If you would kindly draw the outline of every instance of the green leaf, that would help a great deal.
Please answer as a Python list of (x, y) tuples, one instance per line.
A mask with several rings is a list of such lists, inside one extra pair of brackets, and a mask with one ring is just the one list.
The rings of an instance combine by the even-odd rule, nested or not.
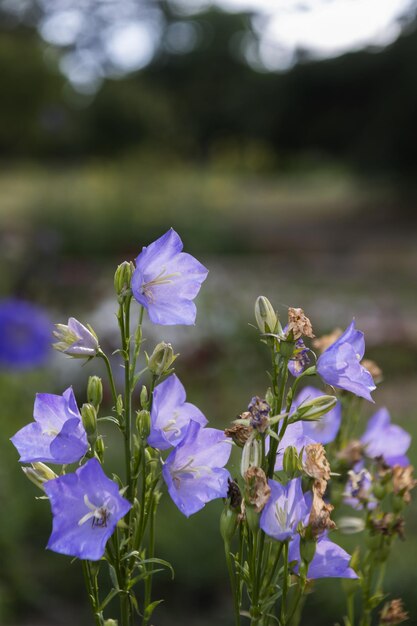
[(145, 621), (149, 620), (153, 612), (156, 608), (159, 605), (164, 601), (162, 600), (156, 600), (146, 607), (144, 617), (145, 617)]
[(104, 609), (112, 599), (120, 593), (121, 593), (120, 589), (112, 589), (100, 605), (97, 610), (97, 612), (102, 612)]
[(119, 427), (120, 427), (120, 423), (119, 422), (115, 417), (111, 416), (104, 416), (97, 418), (98, 423), (99, 422), (110, 422), (115, 424)]
[(116, 590), (120, 590), (116, 572), (113, 566), (109, 564), (108, 563), (109, 570), (109, 574), (114, 587)]

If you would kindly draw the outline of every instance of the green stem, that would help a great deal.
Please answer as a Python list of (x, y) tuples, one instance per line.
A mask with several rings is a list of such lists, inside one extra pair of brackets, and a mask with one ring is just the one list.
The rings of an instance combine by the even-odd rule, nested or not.
[(98, 612), (99, 602), (98, 594), (97, 581), (94, 581), (91, 572), (89, 562), (83, 559), (82, 564), (83, 573), (89, 599), (94, 616), (96, 626), (103, 626), (104, 622), (103, 617), (101, 612)]
[[(146, 616), (146, 609), (151, 603), (152, 579), (153, 578), (152, 573), (153, 566), (152, 561), (149, 565), (148, 575), (145, 581), (144, 611), (143, 621), (142, 622), (143, 626), (147, 625), (150, 618)], [(150, 505), (152, 511), (150, 515), (149, 534), (149, 554), (148, 558), (152, 559), (154, 558), (155, 538), (155, 527), (156, 505), (154, 500)]]
[[(288, 359), (284, 358), (280, 358), (279, 367), (276, 363), (276, 356), (274, 352), (273, 360), (274, 368), (273, 380), (274, 398), (273, 414), (275, 415), (281, 413), (286, 384), (288, 377)], [(270, 439), (270, 448), (268, 458), (268, 479), (273, 477), (278, 447), (278, 440), (272, 436)], [(282, 438), (288, 422), (288, 418), (285, 418), (283, 425), (280, 432), (280, 437)], [(278, 434), (279, 422), (277, 422), (272, 428), (276, 434)], [(278, 385), (278, 378), (281, 373), (281, 379), (279, 387)]]
[(102, 358), (104, 361), (108, 375), (114, 406), (115, 408), (117, 404), (117, 393), (115, 385), (115, 383), (111, 366), (110, 362), (107, 356), (104, 352), (100, 350), (98, 354), (98, 356)]
[(226, 541), (224, 541), (225, 556), (229, 575), (232, 592), (233, 600), (234, 612), (235, 626), (240, 626), (241, 622), (240, 617), (240, 603), (239, 598), (240, 596), (238, 586), (237, 577), (234, 568), (231, 555), (231, 549), (230, 544)]
[(267, 589), (271, 584), (273, 579), (276, 572), (283, 549), (284, 544), (285, 543), (281, 542), (278, 549), (272, 568), (271, 568), (267, 583), (266, 582), (265, 589)]
[(283, 561), (284, 559), (283, 568), (283, 579), (282, 592), (281, 611), (281, 615), (280, 620), (281, 626), (286, 626), (287, 622), (287, 605), (288, 583), (288, 543), (286, 540), (283, 545)]

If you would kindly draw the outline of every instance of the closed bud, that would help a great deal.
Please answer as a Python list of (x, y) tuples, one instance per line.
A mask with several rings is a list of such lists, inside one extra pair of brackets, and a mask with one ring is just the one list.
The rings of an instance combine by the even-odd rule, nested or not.
[(144, 384), (141, 389), (140, 396), (140, 402), (142, 409), (147, 409), (148, 407), (148, 391), (146, 386)]
[(261, 455), (260, 442), (251, 435), (243, 447), (241, 461), (241, 474), (244, 478), (246, 473), (251, 466), (259, 466)]
[(156, 376), (161, 376), (167, 373), (178, 355), (175, 355), (171, 343), (161, 342), (156, 347), (148, 359), (148, 369)]
[(237, 527), (238, 521), (238, 515), (237, 511), (232, 509), (229, 505), (226, 505), (222, 512), (220, 520), (220, 532), (223, 539), (225, 543), (229, 543), (233, 537), (235, 533)]
[(97, 410), (102, 402), (103, 394), (103, 388), (101, 379), (97, 376), (90, 376), (88, 381), (87, 392), (87, 397), (88, 403), (92, 404)]
[(283, 468), (287, 475), (290, 479), (295, 477), (295, 475), (299, 472), (300, 468), (300, 462), (297, 450), (294, 446), (289, 446), (284, 450), (283, 463)]
[(95, 445), (95, 449), (100, 461), (103, 461), (104, 453), (105, 450), (104, 441), (102, 437), (98, 437)]
[(112, 619), (106, 619), (104, 622), (104, 626), (118, 626), (118, 620)]
[(297, 408), (290, 421), (293, 422), (301, 420), (306, 421), (316, 421), (329, 411), (336, 405), (337, 401), (336, 397), (328, 395), (323, 395), (308, 401), (304, 402)]
[(146, 439), (149, 435), (150, 431), (150, 415), (149, 411), (145, 410), (140, 410), (137, 414), (136, 422), (137, 428), (139, 434), (142, 439)]
[(90, 445), (94, 445), (97, 438), (97, 415), (95, 407), (91, 404), (87, 403), (81, 407), (81, 411), (82, 421), (85, 429), (87, 433), (87, 437)]
[(121, 395), (119, 394), (117, 398), (116, 405), (116, 409), (117, 415), (121, 416), (123, 413), (123, 399)]
[(311, 563), (315, 555), (316, 549), (316, 540), (313, 538), (307, 537), (307, 534), (305, 537), (301, 536), (300, 539), (300, 554), (301, 558), (307, 565)]
[(387, 486), (380, 484), (382, 483), (375, 483), (373, 486), (372, 491), (373, 495), (379, 500), (383, 500), (387, 492), (386, 487)]
[(256, 301), (255, 306), (255, 316), (258, 327), (261, 333), (275, 333), (279, 324), (277, 316), (270, 302), (267, 298), (263, 296), (259, 296)]
[(125, 261), (117, 267), (114, 278), (114, 285), (116, 293), (119, 297), (124, 292), (130, 288), (131, 280), (134, 270), (134, 266), (132, 262)]
[(260, 514), (256, 512), (255, 508), (254, 507), (250, 505), (246, 505), (245, 510), (245, 514), (248, 526), (251, 531), (251, 532), (256, 533), (259, 529), (259, 520)]
[(43, 484), (48, 481), (57, 478), (57, 474), (51, 470), (48, 466), (41, 462), (36, 462), (31, 464), (31, 467), (27, 466), (22, 467), (22, 470), (28, 479), (34, 484), (41, 489), (43, 489)]

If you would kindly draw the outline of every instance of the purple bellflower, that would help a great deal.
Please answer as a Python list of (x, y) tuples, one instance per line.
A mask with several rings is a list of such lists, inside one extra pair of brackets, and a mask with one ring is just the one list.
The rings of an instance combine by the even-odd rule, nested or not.
[(195, 323), (196, 313), (196, 307), (193, 301), (208, 273), (207, 269), (191, 255), (182, 252), (183, 244), (178, 234), (171, 228), (168, 232), (151, 244), (143, 249), (136, 259), (136, 268), (133, 274), (131, 286), (135, 299), (147, 309), (151, 321), (156, 324), (167, 325), (173, 325), (178, 324), (191, 325)]
[(309, 351), (300, 337), (296, 342), (296, 347), (295, 354), (293, 358), (289, 360), (288, 365), (288, 369), (294, 377), (298, 377), (305, 369), (310, 363)]
[(34, 406), (34, 417), (35, 421), (22, 428), (10, 439), (21, 455), (19, 460), (24, 463), (41, 462), (47, 462), (59, 464), (67, 464), (79, 461), (84, 456), (88, 449), (87, 437), (76, 402), (72, 388), (68, 388), (62, 396), (51, 394), (37, 394)]
[(16, 299), (8, 299), (0, 302), (0, 368), (15, 369), (29, 369), (44, 365), (50, 353), (50, 337), (52, 325), (44, 311), (32, 303)]
[(397, 465), (406, 466), (410, 463), (406, 454), (411, 442), (411, 435), (397, 425), (391, 424), (390, 415), (386, 408), (381, 408), (372, 416), (368, 423), (367, 428), (361, 440), (365, 447), (365, 452), (368, 457), (375, 458), (382, 456), (387, 464), (391, 466)]
[[(335, 439), (340, 427), (342, 417), (341, 404), (338, 402), (330, 411), (325, 414), (317, 421), (303, 421), (301, 422), (304, 435), (319, 443), (326, 444), (331, 442)], [(291, 414), (303, 403), (323, 395), (320, 391), (313, 387), (309, 386), (302, 389), (294, 400), (292, 405)]]
[(328, 348), (322, 353), (317, 362), (317, 371), (325, 383), (351, 392), (372, 402), (373, 402), (370, 392), (376, 388), (371, 374), (360, 363), (364, 355), (365, 347), (364, 337), (363, 333), (355, 328), (355, 321), (354, 319), (341, 336)]
[[(346, 578), (355, 579), (359, 577), (349, 565), (351, 557), (343, 548), (328, 539), (326, 532), (319, 537), (316, 546), (316, 552), (309, 566), (307, 575), (308, 579), (329, 578)], [(298, 563), (300, 559), (300, 537), (297, 535), (289, 546), (289, 562), (297, 561), (294, 571), (298, 574)]]
[(114, 531), (117, 523), (131, 508), (132, 504), (120, 495), (118, 485), (106, 476), (98, 460), (94, 458), (89, 460), (74, 473), (67, 474), (44, 483), (44, 489), (50, 500), (53, 516), (53, 527), (47, 548), (53, 551), (71, 556), (95, 561), (100, 559), (104, 554), (106, 542)]
[(72, 317), (68, 319), (68, 325), (60, 324), (56, 324), (57, 330), (52, 333), (59, 340), (52, 346), (57, 350), (62, 352), (72, 357), (85, 358), (90, 358), (96, 356), (99, 349), (98, 339), (90, 330), (76, 319)]
[(203, 508), (206, 503), (216, 498), (226, 497), (228, 490), (228, 481), (230, 474), (224, 467), (228, 460), (231, 452), (231, 440), (226, 437), (223, 431), (210, 428), (202, 428), (199, 423), (191, 420), (184, 438), (166, 459), (163, 469), (163, 476), (172, 499), (181, 512), (188, 517)]
[(191, 420), (198, 423), (202, 426), (207, 425), (207, 420), (199, 409), (193, 404), (186, 402), (186, 393), (184, 387), (176, 375), (174, 373), (157, 386), (153, 394), (153, 400), (151, 414), (151, 425), (150, 434), (148, 438), (148, 444), (153, 447), (162, 450), (167, 449), (172, 446), (177, 446), (184, 437)]
[(290, 481), (284, 486), (271, 479), (267, 481), (271, 489), (271, 495), (262, 512), (260, 519), (260, 526), (265, 533), (270, 536), (279, 541), (285, 541), (289, 539), (293, 539), (297, 534), (297, 527), (300, 522), (307, 526), (311, 508), (311, 498), (309, 503), (302, 491), (302, 482), (301, 478), (297, 478)]
[(349, 478), (346, 484), (344, 494), (344, 502), (356, 510), (361, 510), (365, 507), (370, 510), (376, 508), (377, 502), (372, 493), (372, 477), (368, 470), (363, 467), (363, 463), (361, 462), (355, 465), (354, 469), (348, 472)]

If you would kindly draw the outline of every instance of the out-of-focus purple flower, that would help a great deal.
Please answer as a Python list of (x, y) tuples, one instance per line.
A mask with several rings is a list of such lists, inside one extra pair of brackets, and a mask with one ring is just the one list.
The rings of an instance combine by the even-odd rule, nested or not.
[(279, 471), (283, 469), (283, 461), (285, 449), (290, 446), (294, 446), (299, 454), (304, 446), (317, 442), (306, 435), (305, 436), (303, 422), (299, 421), (288, 425), (283, 437), (279, 443), (278, 448), (275, 466), (275, 471)]
[(95, 561), (100, 559), (104, 554), (106, 542), (114, 531), (117, 523), (131, 508), (132, 504), (120, 495), (118, 485), (106, 476), (98, 460), (94, 458), (88, 461), (74, 473), (67, 474), (44, 483), (44, 489), (50, 500), (53, 516), (53, 527), (47, 548), (62, 554)]
[(20, 462), (49, 462), (59, 464), (67, 464), (79, 461), (88, 450), (88, 444), (87, 437), (76, 402), (72, 388), (68, 388), (62, 396), (51, 394), (37, 394), (34, 406), (34, 417), (35, 421), (22, 428), (10, 439), (20, 454)]
[(68, 319), (68, 325), (60, 324), (56, 324), (57, 331), (52, 332), (59, 342), (52, 344), (55, 349), (73, 357), (84, 358), (90, 358), (96, 356), (99, 349), (99, 345), (98, 340), (94, 333), (76, 319), (72, 317)]
[(298, 377), (305, 369), (310, 362), (309, 351), (306, 347), (302, 339), (300, 337), (296, 342), (296, 349), (293, 358), (289, 360), (288, 365), (288, 369), (294, 377)]
[[(327, 535), (323, 534), (319, 538), (316, 545), (316, 551), (312, 561), (309, 565), (307, 577), (310, 579), (325, 578), (346, 578), (355, 579), (359, 577), (349, 565), (351, 557), (348, 553), (339, 546), (328, 539)], [(289, 562), (298, 561), (293, 570), (298, 574), (300, 557), (300, 538), (297, 534), (289, 545)]]
[(32, 303), (17, 299), (8, 299), (0, 302), (0, 368), (13, 369), (28, 369), (40, 366), (46, 362), (50, 349), (50, 340), (52, 325), (48, 317), (42, 309)]
[(363, 357), (365, 349), (364, 334), (355, 328), (355, 321), (354, 319), (341, 336), (328, 348), (322, 353), (317, 362), (317, 371), (325, 383), (351, 392), (372, 402), (373, 402), (370, 392), (376, 388), (372, 376), (360, 363)]
[(183, 439), (167, 458), (163, 468), (163, 476), (172, 499), (182, 513), (188, 517), (203, 508), (206, 503), (216, 498), (226, 497), (228, 489), (228, 481), (230, 474), (224, 467), (228, 460), (231, 452), (231, 440), (226, 437), (223, 431), (210, 428), (202, 428), (199, 423), (191, 421)]
[(263, 531), (270, 536), (279, 541), (285, 541), (289, 539), (293, 539), (297, 533), (297, 525), (301, 522), (305, 527), (308, 523), (311, 507), (311, 500), (308, 502), (302, 491), (302, 482), (301, 478), (296, 478), (283, 485), (271, 479), (267, 481), (271, 489), (271, 495), (262, 512), (260, 519), (260, 526)]
[[(316, 442), (326, 444), (334, 440), (339, 430), (342, 418), (342, 414), (340, 402), (337, 402), (337, 404), (317, 421), (301, 421), (304, 435), (310, 438)], [(291, 414), (302, 404), (307, 401), (322, 396), (322, 392), (313, 387), (309, 386), (302, 389), (295, 398), (292, 405)]]
[(409, 460), (405, 453), (409, 448), (411, 441), (411, 435), (397, 425), (391, 424), (390, 415), (386, 408), (380, 408), (371, 418), (368, 423), (367, 428), (361, 440), (365, 447), (365, 452), (368, 457), (375, 458), (382, 456), (387, 464), (391, 466), (398, 465), (405, 466), (409, 465)]
[(196, 313), (196, 307), (193, 301), (208, 273), (207, 269), (191, 255), (182, 252), (183, 244), (178, 234), (171, 228), (168, 232), (151, 244), (143, 249), (136, 259), (136, 268), (133, 274), (131, 286), (135, 299), (147, 309), (151, 321), (156, 324), (167, 325), (173, 325), (178, 324), (191, 325), (195, 323)]
[(349, 478), (346, 484), (344, 494), (344, 502), (356, 510), (361, 510), (365, 507), (371, 510), (377, 506), (377, 502), (373, 496), (372, 491), (372, 477), (368, 470), (362, 467), (361, 464), (357, 464), (354, 469), (348, 472)]
[(196, 422), (203, 426), (207, 425), (207, 420), (200, 410), (193, 404), (186, 402), (186, 393), (184, 387), (175, 374), (173, 374), (157, 386), (153, 394), (153, 400), (151, 414), (151, 425), (150, 434), (148, 438), (148, 444), (153, 447), (162, 450), (166, 449), (172, 446), (177, 446), (184, 437), (190, 421)]

